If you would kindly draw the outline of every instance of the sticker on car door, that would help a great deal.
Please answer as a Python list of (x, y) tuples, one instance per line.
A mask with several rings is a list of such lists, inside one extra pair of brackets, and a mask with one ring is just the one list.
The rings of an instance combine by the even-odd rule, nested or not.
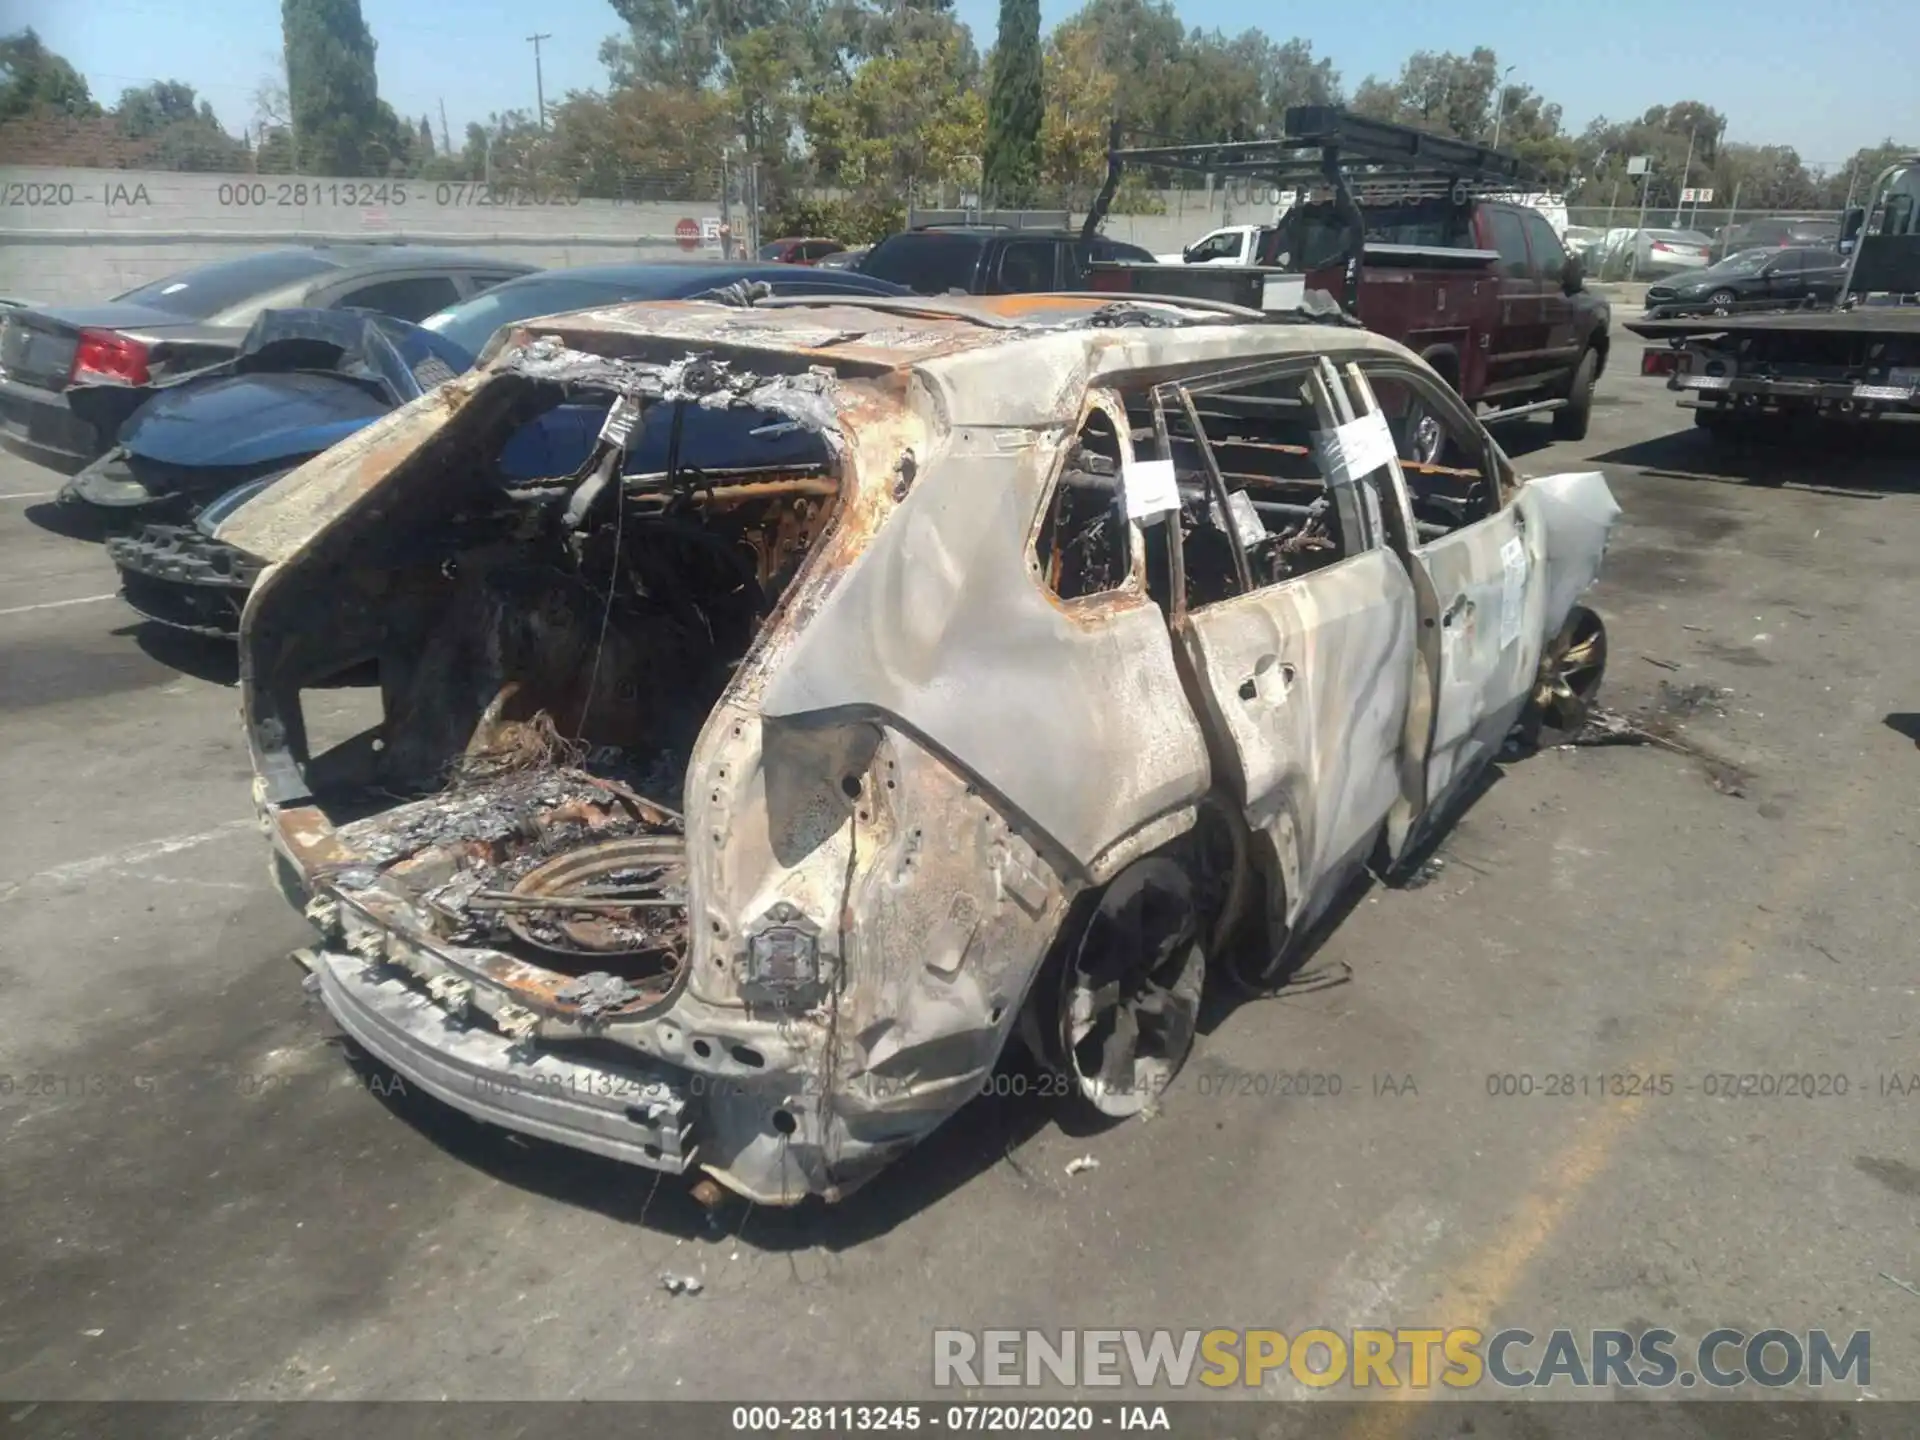
[(1519, 639), (1523, 627), (1527, 557), (1524, 542), (1519, 536), (1512, 536), (1501, 547), (1502, 577), (1499, 644), (1502, 650)]

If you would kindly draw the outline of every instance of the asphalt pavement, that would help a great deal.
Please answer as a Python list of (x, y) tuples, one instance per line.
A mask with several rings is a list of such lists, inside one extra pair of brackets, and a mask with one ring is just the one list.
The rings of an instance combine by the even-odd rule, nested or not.
[[(838, 1209), (701, 1211), (669, 1180), (486, 1130), (352, 1062), (286, 956), (309, 932), (270, 884), (226, 655), (164, 644), (133, 623), (100, 548), (45, 528), (54, 475), (7, 456), (0, 467), (0, 1277), (0, 1396), (54, 1398), (859, 1397), (927, 1394), (935, 1327), (1636, 1326), (1872, 1330), (1874, 1396), (1920, 1398), (1920, 1016), (1913, 991), (1920, 916), (1920, 666), (1906, 647), (1920, 603), (1920, 513), (1914, 443), (1718, 450), (1633, 363), (1624, 342), (1584, 443), (1553, 443), (1544, 420), (1507, 437), (1523, 469), (1604, 468), (1626, 513), (1595, 602), (1611, 628), (1610, 705), (1662, 725), (1685, 746), (1551, 749), (1500, 765), (1415, 888), (1370, 890), (1322, 949), (1348, 983), (1217, 1014), (1160, 1114), (1093, 1135), (1067, 1132), (1049, 1102), (1017, 1095), (984, 1101)], [(701, 1277), (700, 1294), (668, 1294), (662, 1275)]]

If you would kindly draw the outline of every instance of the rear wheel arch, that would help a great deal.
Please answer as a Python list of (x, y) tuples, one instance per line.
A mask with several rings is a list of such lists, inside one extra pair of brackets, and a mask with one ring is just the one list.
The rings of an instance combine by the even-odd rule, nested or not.
[(1452, 345), (1433, 346), (1422, 353), (1422, 359), (1458, 394), (1463, 372), (1458, 350)]

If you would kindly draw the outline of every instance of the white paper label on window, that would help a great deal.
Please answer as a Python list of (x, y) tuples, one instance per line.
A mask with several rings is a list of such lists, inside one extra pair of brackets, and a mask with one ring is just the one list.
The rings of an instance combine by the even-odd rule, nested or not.
[(1143, 461), (1137, 460), (1126, 463), (1123, 472), (1123, 483), (1129, 519), (1137, 520), (1178, 508), (1180, 503), (1173, 461), (1169, 459)]
[(1507, 539), (1501, 550), (1501, 559), (1503, 568), (1500, 631), (1500, 648), (1504, 648), (1519, 639), (1524, 613), (1524, 594), (1527, 569), (1527, 557), (1524, 542), (1519, 536)]
[(1316, 432), (1316, 444), (1330, 484), (1352, 484), (1384, 465), (1396, 455), (1396, 446), (1385, 417), (1377, 412), (1373, 412), (1338, 426), (1331, 432)]

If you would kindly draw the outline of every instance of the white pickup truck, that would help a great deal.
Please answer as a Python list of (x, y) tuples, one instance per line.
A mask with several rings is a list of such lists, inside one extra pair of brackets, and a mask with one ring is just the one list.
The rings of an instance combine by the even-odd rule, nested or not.
[(1160, 255), (1155, 258), (1162, 264), (1216, 265), (1253, 265), (1261, 237), (1273, 227), (1269, 225), (1236, 225), (1217, 229), (1188, 245), (1180, 253)]

